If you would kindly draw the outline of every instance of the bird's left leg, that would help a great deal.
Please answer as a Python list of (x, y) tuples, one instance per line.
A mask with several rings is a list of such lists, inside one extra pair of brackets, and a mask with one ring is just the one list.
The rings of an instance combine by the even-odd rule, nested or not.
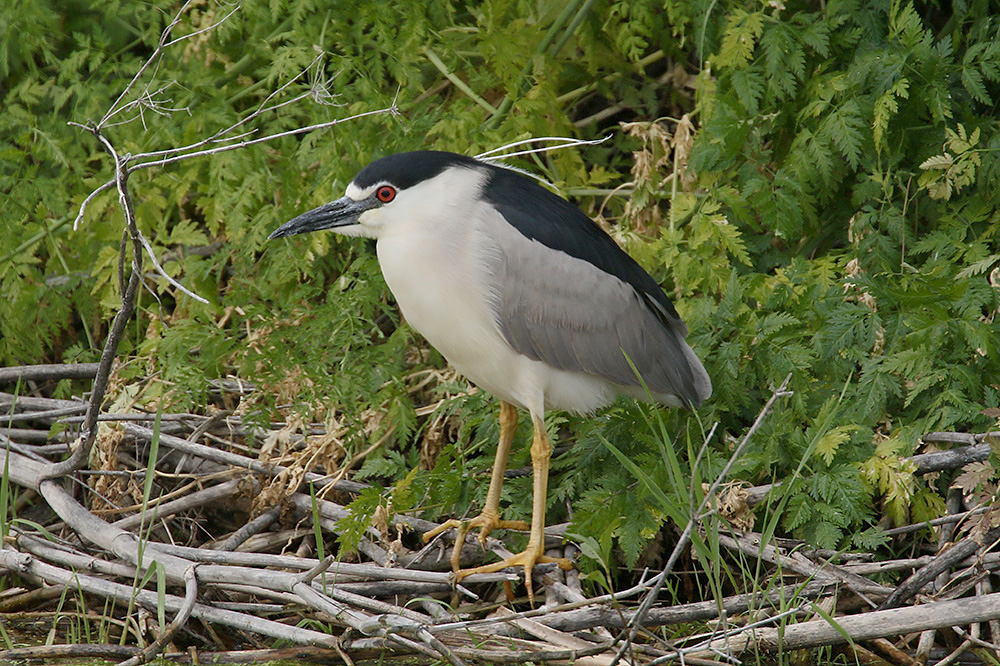
[(470, 528), (480, 527), (479, 542), (484, 545), (487, 537), (493, 529), (508, 529), (527, 530), (531, 527), (525, 521), (509, 521), (499, 520), (499, 502), (509, 454), (515, 436), (518, 419), (517, 409), (511, 404), (501, 400), (500, 405), (500, 436), (491, 476), (491, 480), (484, 508), (480, 515), (467, 521), (452, 519), (427, 532), (423, 536), (424, 543), (450, 528), (456, 528), (457, 532), (451, 558), (452, 567), (457, 573), (460, 569), (460, 556), (466, 534)]
[(529, 599), (533, 602), (533, 586), (531, 577), (533, 566), (539, 563), (556, 563), (562, 568), (568, 570), (572, 568), (571, 562), (564, 558), (555, 558), (544, 555), (544, 534), (548, 477), (552, 446), (545, 429), (544, 422), (540, 416), (532, 414), (534, 433), (531, 454), (534, 474), (533, 483), (533, 501), (532, 520), (528, 545), (524, 551), (498, 562), (458, 571), (457, 576), (459, 581), (466, 576), (476, 573), (493, 573), (512, 566), (520, 566), (524, 568), (525, 583)]

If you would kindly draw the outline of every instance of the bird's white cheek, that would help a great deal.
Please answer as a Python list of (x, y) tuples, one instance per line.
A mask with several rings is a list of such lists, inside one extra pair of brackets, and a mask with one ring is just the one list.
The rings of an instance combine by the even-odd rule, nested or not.
[(343, 228), (343, 233), (347, 235), (370, 238), (378, 238), (383, 228), (384, 217), (378, 209), (364, 211), (358, 218), (358, 224)]

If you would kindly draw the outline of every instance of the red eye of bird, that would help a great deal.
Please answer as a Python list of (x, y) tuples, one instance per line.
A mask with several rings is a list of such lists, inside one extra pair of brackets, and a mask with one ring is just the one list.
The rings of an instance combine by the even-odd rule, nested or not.
[(394, 187), (387, 185), (383, 185), (377, 189), (376, 196), (381, 202), (386, 203), (390, 202), (396, 197), (396, 190)]

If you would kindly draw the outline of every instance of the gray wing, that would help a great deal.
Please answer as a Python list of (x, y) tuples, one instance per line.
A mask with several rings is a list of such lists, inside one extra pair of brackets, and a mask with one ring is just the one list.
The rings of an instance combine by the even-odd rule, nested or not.
[(641, 387), (637, 372), (651, 392), (658, 396), (676, 396), (682, 403), (697, 406), (711, 393), (710, 381), (701, 363), (684, 340), (687, 328), (676, 314), (666, 312), (653, 298), (638, 291), (630, 284), (582, 259), (576, 258), (521, 235), (510, 226), (501, 224), (493, 267), (496, 315), (503, 335), (509, 344), (520, 353), (563, 370), (595, 375), (625, 387)]

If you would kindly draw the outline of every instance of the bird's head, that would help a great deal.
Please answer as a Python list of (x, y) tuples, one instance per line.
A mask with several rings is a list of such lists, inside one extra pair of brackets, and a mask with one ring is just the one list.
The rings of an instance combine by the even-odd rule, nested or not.
[(347, 187), (343, 197), (297, 216), (274, 231), (268, 239), (277, 238), (326, 229), (345, 235), (378, 238), (394, 221), (404, 217), (411, 219), (425, 213), (430, 219), (439, 211), (442, 204), (455, 199), (457, 192), (468, 191), (465, 187), (459, 187), (460, 181), (471, 180), (461, 185), (473, 185), (482, 180), (484, 164), (472, 158), (453, 153), (437, 151), (417, 151), (390, 155), (370, 164), (359, 172)]

